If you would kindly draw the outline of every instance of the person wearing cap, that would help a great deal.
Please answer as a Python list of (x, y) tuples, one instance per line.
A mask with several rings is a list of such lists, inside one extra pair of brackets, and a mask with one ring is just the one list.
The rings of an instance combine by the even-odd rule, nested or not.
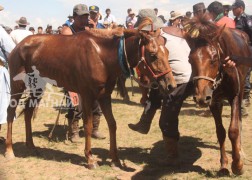
[[(90, 29), (89, 19), (89, 15), (90, 13), (86, 4), (78, 4), (74, 6), (73, 11), (73, 15), (74, 21), (72, 25), (68, 27), (69, 26), (64, 26), (62, 32), (63, 35), (72, 35), (85, 30)], [(68, 108), (68, 112), (66, 116), (68, 118), (69, 130), (69, 138), (71, 142), (75, 143), (82, 142), (80, 139), (79, 134), (79, 120), (81, 117), (81, 113), (76, 106), (74, 108), (74, 102), (71, 101), (70, 94), (73, 98), (74, 99), (78, 99), (78, 94), (77, 94), (73, 92), (67, 92), (67, 99), (68, 105), (70, 101), (70, 105)], [(105, 139), (105, 138), (98, 130), (100, 122), (100, 118), (102, 114), (98, 101), (96, 101), (94, 106), (93, 107), (93, 126), (92, 137), (98, 139)]]
[(171, 15), (171, 18), (169, 19), (171, 27), (172, 26), (181, 28), (181, 21), (183, 17), (183, 15), (179, 12), (174, 11)]
[(69, 14), (68, 19), (65, 23), (67, 26), (71, 26), (73, 24), (74, 20), (72, 15), (70, 15)]
[(107, 29), (111, 29), (110, 23), (108, 21), (104, 21), (103, 24), (106, 30)]
[(126, 23), (126, 27), (129, 29), (133, 27), (134, 27), (135, 23), (136, 23), (137, 19), (135, 16), (135, 13), (131, 10), (129, 13)]
[(232, 11), (232, 7), (230, 3), (228, 2), (224, 2), (222, 3), (223, 7), (223, 11), (224, 15), (225, 16), (229, 17), (229, 13), (231, 9)]
[(48, 24), (45, 31), (46, 34), (53, 34), (53, 29), (51, 24)]
[(89, 27), (92, 28), (104, 29), (105, 28), (103, 24), (98, 22), (101, 18), (101, 14), (99, 12), (99, 7), (94, 5), (92, 6), (90, 6), (89, 9), (90, 16), (89, 23)]
[(201, 3), (198, 3), (194, 5), (193, 6), (193, 13), (194, 17), (199, 17), (205, 14), (206, 10), (205, 5), (203, 2), (199, 2)]
[[(8, 69), (8, 57), (11, 52), (14, 49), (15, 45), (15, 44), (12, 39), (2, 26), (0, 26), (0, 134), (2, 125), (3, 124), (7, 123), (7, 109), (9, 105), (10, 101), (10, 79)], [(4, 141), (5, 139), (4, 138), (0, 136), (0, 144), (5, 142)], [(0, 7), (0, 11), (2, 11), (4, 9), (1, 5)]]
[(218, 2), (219, 1), (215, 1), (211, 3), (207, 8), (207, 9), (209, 13), (210, 17), (217, 26), (224, 26), (230, 28), (235, 28), (235, 24), (234, 20), (226, 16), (224, 16), (224, 11), (222, 3)]
[[(161, 106), (162, 98), (163, 100), (161, 115), (159, 121), (159, 125), (162, 132), (163, 138), (166, 148), (167, 157), (168, 157), (165, 161), (166, 164), (177, 165), (178, 161), (178, 151), (177, 144), (179, 139), (178, 120), (179, 122), (178, 116), (184, 100), (193, 93), (193, 83), (191, 80), (191, 66), (188, 60), (190, 49), (186, 41), (183, 36), (184, 35), (183, 30), (175, 26), (169, 26), (162, 28), (161, 34), (166, 40), (165, 47), (169, 50), (169, 54), (168, 59), (173, 72), (173, 74), (177, 84), (177, 88), (170, 94), (165, 97), (160, 96), (158, 89), (151, 89), (144, 110), (138, 123), (134, 124), (128, 124), (129, 128), (140, 133), (145, 134), (149, 132), (151, 124), (156, 112)], [(147, 10), (143, 10), (139, 12), (139, 17), (149, 17), (153, 19), (154, 25), (154, 30), (162, 27), (162, 24), (160, 25), (157, 20), (155, 20), (156, 15), (154, 11)], [(178, 13), (174, 12), (175, 15), (174, 18), (182, 16)], [(136, 24), (140, 23), (138, 18), (138, 22)]]
[(83, 4), (78, 4), (74, 6), (73, 11), (73, 17), (74, 21), (72, 25), (68, 27), (66, 26), (63, 27), (62, 34), (67, 35), (71, 35), (81, 31), (84, 31), (85, 29), (89, 29), (89, 11), (87, 5)]
[(116, 26), (116, 17), (115, 19), (114, 15), (111, 14), (111, 11), (108, 7), (105, 11), (106, 15), (104, 19), (104, 23), (105, 21), (109, 22), (112, 27)]
[[(235, 20), (236, 28), (238, 29), (245, 32), (249, 36), (250, 42), (250, 47), (252, 44), (252, 16), (249, 15), (245, 13), (245, 5), (244, 1), (240, 0), (237, 0), (233, 3), (232, 8), (233, 14), (235, 17), (234, 22)], [(242, 105), (242, 115), (244, 116), (248, 116), (248, 110), (247, 108), (250, 104), (250, 94), (251, 88), (250, 79), (251, 69), (250, 69), (246, 77), (245, 82), (243, 98)]]
[(31, 24), (28, 22), (27, 21), (26, 17), (21, 17), (20, 19), (15, 22), (18, 24), (18, 29), (13, 30), (10, 34), (10, 35), (16, 45), (17, 44), (20, 42), (26, 37), (33, 34), (32, 33), (32, 32), (28, 30), (26, 30), (27, 25)]
[(192, 13), (191, 11), (187, 11), (185, 15), (185, 16), (187, 19), (191, 19)]

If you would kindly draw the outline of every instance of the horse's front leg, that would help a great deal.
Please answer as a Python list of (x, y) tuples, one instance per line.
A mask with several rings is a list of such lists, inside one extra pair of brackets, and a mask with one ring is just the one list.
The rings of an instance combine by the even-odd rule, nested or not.
[(119, 159), (118, 156), (117, 151), (116, 134), (116, 122), (113, 115), (112, 111), (111, 102), (111, 96), (107, 96), (107, 97), (102, 98), (99, 100), (100, 106), (107, 122), (109, 128), (110, 140), (110, 154), (112, 161), (112, 166), (120, 167), (121, 169), (121, 164)]
[(87, 112), (83, 112), (83, 117), (84, 123), (85, 139), (85, 148), (84, 153), (87, 160), (88, 165), (88, 169), (94, 169), (98, 167), (98, 165), (96, 161), (92, 155), (91, 146), (91, 137), (93, 126), (93, 117), (91, 109)]
[(229, 134), (229, 138), (231, 142), (232, 146), (232, 156), (233, 160), (231, 168), (232, 168), (232, 172), (237, 175), (239, 175), (243, 174), (243, 163), (241, 159), (240, 153), (241, 149), (241, 124), (242, 126), (241, 119), (241, 99), (237, 96), (235, 96), (232, 102), (231, 109), (231, 121), (228, 134)]
[(220, 175), (229, 175), (229, 172), (227, 167), (228, 163), (228, 159), (226, 155), (225, 147), (226, 131), (223, 125), (222, 120), (222, 112), (223, 104), (221, 101), (217, 102), (216, 101), (212, 101), (211, 106), (210, 104), (210, 109), (214, 117), (216, 128), (216, 132), (218, 140), (220, 147), (220, 153), (221, 157), (220, 160), (221, 166), (219, 172)]

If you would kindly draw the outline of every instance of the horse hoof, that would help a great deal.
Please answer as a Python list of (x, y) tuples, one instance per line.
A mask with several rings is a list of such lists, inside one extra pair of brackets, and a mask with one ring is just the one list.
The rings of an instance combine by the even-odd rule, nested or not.
[(88, 164), (87, 168), (91, 170), (93, 169), (97, 169), (99, 166), (96, 162), (95, 163), (89, 164)]
[(122, 169), (122, 165), (121, 165), (120, 161), (116, 161), (114, 162), (115, 161), (111, 162), (111, 165), (112, 169), (117, 170), (118, 170)]
[(217, 174), (217, 175), (221, 177), (224, 176), (230, 176), (230, 173), (228, 169), (224, 168), (223, 168), (219, 170)]
[(11, 160), (15, 159), (15, 156), (13, 152), (5, 152), (5, 157), (7, 160)]
[(233, 162), (231, 167), (233, 174), (237, 175), (241, 175), (244, 174), (244, 169), (242, 164), (240, 167), (238, 167), (233, 165)]

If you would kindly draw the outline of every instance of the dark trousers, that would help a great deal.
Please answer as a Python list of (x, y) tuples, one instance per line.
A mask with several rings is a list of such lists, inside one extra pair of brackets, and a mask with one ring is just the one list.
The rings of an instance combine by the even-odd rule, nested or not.
[[(72, 119), (74, 118), (78, 119), (82, 118), (82, 112), (79, 112), (78, 108), (73, 107), (69, 94), (67, 92), (66, 101), (68, 112), (66, 116), (68, 119)], [(93, 106), (93, 110), (92, 108), (93, 115), (100, 116), (102, 116), (102, 112), (99, 104), (98, 101), (95, 101), (95, 102)], [(75, 118), (74, 116), (75, 114)]]
[(159, 125), (162, 132), (163, 136), (177, 139), (178, 140), (180, 135), (179, 134), (178, 126), (179, 122), (179, 118), (178, 117), (184, 100), (189, 96), (193, 94), (194, 90), (193, 82), (191, 81), (183, 84), (179, 84), (177, 88), (171, 93), (166, 97), (163, 100), (163, 102), (161, 114), (159, 122)]
[[(250, 68), (246, 76), (245, 81), (244, 90), (245, 96), (248, 94), (249, 94), (249, 93), (251, 89), (250, 79), (251, 71), (252, 69)], [(248, 97), (244, 97), (244, 98), (248, 98)]]

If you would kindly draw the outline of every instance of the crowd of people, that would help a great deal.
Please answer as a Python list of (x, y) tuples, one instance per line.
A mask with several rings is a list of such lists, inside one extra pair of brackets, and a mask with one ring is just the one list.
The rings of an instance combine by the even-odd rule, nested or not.
[[(188, 62), (188, 56), (190, 52), (190, 48), (183, 36), (183, 22), (194, 17), (196, 18), (208, 14), (211, 20), (218, 26), (225, 26), (229, 28), (236, 28), (247, 33), (252, 43), (252, 18), (245, 13), (245, 3), (241, 0), (236, 0), (233, 5), (223, 4), (217, 1), (213, 2), (206, 8), (204, 3), (201, 2), (193, 5), (193, 12), (188, 11), (184, 14), (176, 10), (170, 12), (169, 20), (166, 20), (163, 15), (158, 15), (158, 9), (143, 9), (139, 11), (137, 15), (131, 8), (127, 9), (127, 14), (125, 22), (125, 28), (137, 28), (141, 18), (147, 17), (153, 20), (155, 27), (161, 28), (162, 36), (167, 40), (165, 45), (169, 51), (169, 62), (173, 71), (174, 76), (178, 86), (171, 94), (164, 99), (159, 94), (158, 90), (152, 89), (149, 91), (142, 91), (149, 94), (143, 94), (146, 100), (141, 101), (145, 107), (140, 120), (137, 124), (129, 124), (130, 128), (135, 131), (146, 134), (150, 128), (152, 120), (157, 110), (161, 105), (161, 101), (163, 100), (162, 110), (160, 120), (160, 127), (171, 158), (176, 158), (178, 152), (176, 148), (179, 137), (178, 122), (179, 113), (184, 100), (193, 93), (193, 84), (191, 80), (191, 66)], [(73, 7), (73, 14), (68, 16), (68, 20), (60, 26), (54, 32), (52, 25), (48, 24), (44, 33), (43, 27), (38, 27), (37, 31), (32, 27), (26, 29), (29, 23), (24, 16), (15, 22), (19, 25), (12, 30), (5, 27), (5, 34), (0, 26), (1, 36), (1, 48), (0, 55), (2, 64), (0, 78), (6, 77), (8, 83), (3, 83), (3, 79), (1, 86), (2, 92), (9, 92), (7, 84), (9, 83), (8, 79), (7, 60), (8, 55), (15, 46), (24, 38), (29, 35), (36, 34), (55, 34), (70, 35), (92, 28), (97, 28), (102, 29), (109, 28), (113, 28), (118, 25), (115, 17), (111, 14), (111, 10), (107, 7), (105, 18), (102, 17), (99, 7), (95, 5), (89, 7), (84, 4), (79, 4)], [(74, 102), (71, 103), (67, 116), (69, 125), (69, 139), (73, 142), (78, 142), (80, 138), (79, 135), (79, 121), (81, 112), (78, 111)], [(94, 121), (93, 122), (93, 132), (92, 137), (100, 139), (106, 138), (98, 131), (102, 112), (97, 101), (93, 108)], [(244, 93), (244, 100), (242, 104), (243, 115), (248, 116), (247, 108), (250, 104), (249, 98), (251, 89), (250, 78), (251, 69), (247, 74)], [(8, 97), (0, 93), (0, 129), (2, 124), (6, 123), (7, 114), (6, 111), (8, 104)], [(68, 95), (68, 101), (71, 101), (73, 96), (78, 97), (74, 92), (66, 92)], [(226, 59), (229, 67), (235, 66), (234, 59)], [(229, 17), (229, 11), (233, 11), (234, 19)], [(4, 7), (0, 7), (1, 11)], [(185, 50), (182, 53), (181, 49)], [(101, 22), (102, 19), (105, 21)]]

